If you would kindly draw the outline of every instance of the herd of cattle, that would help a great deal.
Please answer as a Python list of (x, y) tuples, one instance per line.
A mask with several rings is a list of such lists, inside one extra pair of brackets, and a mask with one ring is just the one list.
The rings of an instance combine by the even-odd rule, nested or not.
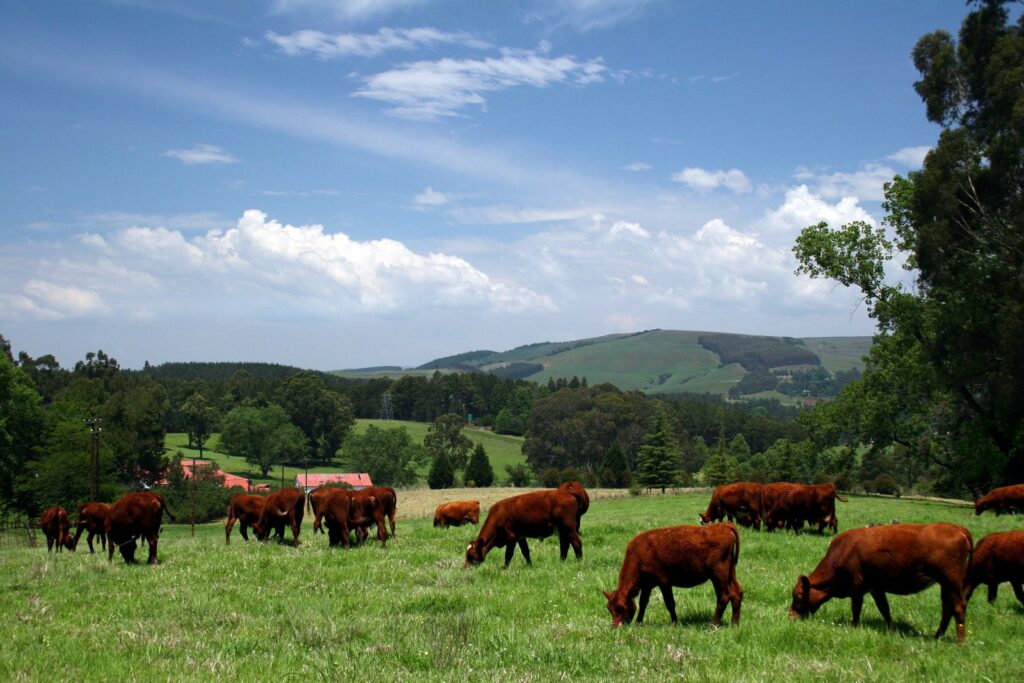
[[(989, 602), (995, 600), (999, 583), (1010, 582), (1018, 600), (1024, 605), (1024, 531), (992, 532), (975, 545), (968, 529), (950, 523), (894, 524), (838, 532), (814, 571), (796, 579), (789, 615), (804, 618), (832, 598), (851, 598), (853, 624), (858, 625), (865, 595), (870, 594), (887, 625), (892, 623), (886, 594), (909, 595), (937, 583), (941, 590), (942, 617), (935, 638), (943, 636), (951, 619), (956, 620), (957, 640), (964, 641), (966, 605), (977, 587), (987, 585)], [(716, 487), (699, 526), (684, 525), (655, 529), (638, 534), (627, 546), (616, 589), (605, 594), (613, 626), (642, 622), (651, 592), (659, 587), (672, 622), (677, 623), (672, 587), (692, 587), (711, 581), (717, 601), (711, 624), (718, 626), (726, 607), (731, 605), (732, 624), (738, 624), (744, 591), (735, 574), (740, 552), (740, 535), (732, 521), (755, 529), (799, 531), (804, 525), (839, 531), (834, 500), (844, 501), (833, 485), (761, 484), (744, 482)], [(314, 535), (326, 526), (330, 546), (364, 543), (373, 525), (382, 544), (395, 532), (396, 491), (386, 486), (357, 490), (323, 486), (307, 495), (298, 489), (282, 489), (267, 496), (239, 494), (232, 499), (225, 528), (227, 544), (236, 522), (245, 540), (251, 527), (257, 539), (267, 540), (273, 532), (281, 541), (288, 526), (297, 544), (307, 503), (315, 516)], [(571, 480), (554, 489), (513, 496), (493, 503), (477, 536), (466, 548), (465, 567), (481, 564), (492, 549), (503, 546), (507, 568), (518, 546), (527, 564), (531, 563), (527, 539), (559, 535), (561, 560), (566, 560), (569, 547), (582, 560), (581, 519), (589, 508), (590, 498), (582, 484)], [(163, 512), (174, 520), (162, 497), (152, 492), (128, 493), (112, 505), (88, 503), (79, 507), (77, 532), (72, 539), (68, 514), (58, 506), (45, 511), (40, 521), (49, 549), (74, 548), (85, 531), (91, 553), (97, 534), (111, 561), (116, 546), (127, 563), (133, 563), (138, 539), (149, 544), (149, 564), (155, 563)], [(1023, 484), (995, 489), (975, 502), (975, 514), (1024, 512)], [(433, 526), (444, 527), (480, 522), (479, 501), (455, 501), (437, 507)]]

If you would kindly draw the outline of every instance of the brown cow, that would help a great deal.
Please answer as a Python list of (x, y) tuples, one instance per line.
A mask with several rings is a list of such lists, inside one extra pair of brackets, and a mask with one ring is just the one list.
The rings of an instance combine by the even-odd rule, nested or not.
[(351, 546), (350, 536), (349, 513), (351, 505), (351, 490), (337, 487), (327, 489), (317, 498), (315, 526), (320, 526), (322, 532), (321, 519), (327, 527), (327, 532), (330, 546), (332, 547), (342, 544), (346, 549)]
[(1024, 484), (1017, 484), (993, 489), (988, 493), (975, 501), (975, 507), (976, 515), (981, 515), (985, 510), (994, 509), (997, 515), (1008, 513), (1024, 511)]
[(266, 500), (266, 496), (240, 493), (233, 496), (230, 502), (228, 518), (225, 525), (226, 537), (226, 544), (229, 544), (232, 530), (236, 522), (240, 524), (240, 532), (245, 542), (249, 540), (247, 531), (250, 526), (254, 526), (261, 516)]
[(1024, 580), (1024, 531), (993, 532), (981, 539), (973, 551), (965, 591), (965, 600), (969, 601), (975, 589), (982, 584), (988, 585), (988, 602), (994, 602), (997, 597), (998, 585), (1004, 582), (1010, 582), (1017, 599), (1024, 605), (1024, 590), (1021, 585)]
[(570, 544), (578, 560), (582, 558), (582, 542), (578, 533), (578, 524), (580, 503), (578, 493), (557, 489), (523, 494), (498, 501), (492, 506), (476, 540), (469, 544), (466, 551), (465, 567), (481, 564), (492, 547), (505, 547), (505, 567), (509, 566), (517, 544), (521, 551), (527, 564), (531, 564), (527, 538), (545, 538), (557, 531), (559, 535), (561, 560), (565, 561)]
[[(776, 482), (762, 485), (761, 492), (761, 514), (765, 530), (771, 532), (777, 529), (781, 529), (787, 527), (787, 517), (786, 508), (789, 494), (799, 485), (785, 482)], [(790, 526), (796, 530), (795, 524)]]
[(313, 489), (308, 495), (308, 500), (312, 514), (314, 514), (313, 533), (324, 533), (321, 523), (322, 513), (321, 508), (322, 504), (327, 498), (331, 492), (339, 489), (346, 490), (350, 490), (349, 486), (325, 485)]
[(349, 526), (355, 533), (359, 544), (365, 543), (368, 536), (368, 527), (376, 523), (378, 534), (378, 540), (385, 544), (388, 537), (385, 525), (385, 505), (372, 487), (360, 490), (355, 490), (350, 493), (349, 522)]
[(810, 576), (800, 576), (794, 588), (790, 613), (791, 617), (806, 617), (832, 598), (851, 598), (854, 627), (859, 623), (864, 596), (870, 592), (887, 626), (892, 624), (886, 593), (905, 595), (917, 593), (935, 583), (941, 587), (942, 618), (935, 637), (939, 638), (945, 633), (951, 617), (956, 619), (958, 641), (964, 641), (966, 606), (964, 591), (973, 545), (971, 533), (963, 527), (946, 523), (927, 524), (901, 524), (849, 530), (838, 535), (833, 539), (824, 557)]
[(166, 512), (172, 522), (175, 518), (160, 495), (148, 491), (125, 494), (110, 507), (105, 523), (105, 530), (107, 537), (108, 562), (112, 560), (115, 547), (119, 549), (126, 563), (131, 564), (135, 563), (136, 539), (141, 537), (149, 543), (148, 564), (157, 564), (157, 548), (163, 512)]
[(283, 542), (285, 527), (289, 525), (293, 534), (294, 545), (298, 545), (305, 504), (305, 493), (297, 488), (283, 488), (272, 493), (266, 497), (263, 509), (259, 517), (252, 525), (254, 533), (259, 540), (263, 541), (269, 538), (271, 531), (274, 531), (279, 541)]
[(369, 492), (380, 501), (384, 515), (388, 518), (391, 535), (395, 536), (395, 519), (397, 504), (397, 495), (395, 489), (391, 487), (378, 487), (374, 486), (362, 489)]
[(439, 505), (435, 511), (433, 526), (444, 528), (451, 526), (460, 526), (467, 523), (479, 524), (480, 508), (479, 501), (472, 501), (453, 501)]
[(59, 553), (65, 546), (72, 551), (76, 548), (70, 534), (70, 521), (66, 512), (62, 507), (56, 506), (48, 509), (43, 513), (40, 519), (40, 527), (47, 539), (48, 552), (52, 551), (55, 543)]
[(631, 622), (636, 611), (635, 597), (639, 592), (640, 602), (636, 625), (642, 624), (651, 591), (656, 585), (661, 591), (673, 625), (678, 623), (672, 586), (689, 588), (711, 581), (717, 596), (717, 602), (711, 624), (718, 627), (727, 604), (732, 606), (732, 625), (739, 625), (743, 590), (737, 579), (735, 570), (739, 555), (739, 536), (735, 526), (730, 521), (706, 526), (684, 525), (655, 529), (638, 534), (629, 542), (619, 576), (618, 586), (614, 592), (605, 592), (607, 607), (612, 616), (612, 626), (617, 627)]
[(760, 531), (762, 518), (761, 512), (762, 484), (747, 482), (737, 482), (716, 487), (713, 492), (707, 510), (699, 515), (701, 524), (707, 524), (720, 521), (726, 518), (731, 522), (735, 519), (740, 523)]
[(377, 524), (378, 538), (382, 543), (386, 543), (387, 536), (384, 511), (381, 501), (367, 489), (356, 491), (336, 488), (320, 500), (317, 511), (318, 522), (322, 519), (328, 530), (329, 543), (332, 547), (340, 544), (347, 548), (351, 546), (350, 532), (355, 532), (357, 543), (364, 543), (368, 535), (366, 528), (372, 524)]
[(582, 516), (588, 511), (590, 502), (589, 494), (584, 487), (581, 482), (574, 480), (563, 482), (558, 488), (558, 490), (568, 491), (576, 496), (578, 501), (577, 516), (577, 533), (579, 533)]
[(838, 533), (838, 522), (835, 510), (836, 499), (847, 503), (847, 498), (838, 495), (835, 483), (824, 483), (815, 485), (794, 484), (785, 497), (780, 497), (773, 509), (769, 513), (775, 523), (798, 530), (805, 522), (810, 526), (817, 525), (819, 533), (823, 533), (825, 527), (831, 528), (834, 533)]
[(90, 553), (94, 553), (93, 538), (98, 535), (102, 545), (102, 549), (106, 550), (107, 541), (105, 529), (105, 522), (111, 506), (100, 502), (92, 502), (78, 506), (78, 521), (74, 543), (75, 547), (83, 533), (87, 531), (87, 543), (89, 547)]

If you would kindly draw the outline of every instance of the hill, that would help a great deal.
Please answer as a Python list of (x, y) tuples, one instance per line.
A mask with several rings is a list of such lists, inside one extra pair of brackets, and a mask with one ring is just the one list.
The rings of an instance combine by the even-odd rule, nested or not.
[[(871, 347), (871, 337), (836, 337), (794, 338), (655, 329), (631, 334), (616, 334), (574, 341), (533, 343), (502, 352), (478, 350), (435, 359), (416, 368), (398, 373), (375, 373), (371, 376), (449, 372), (484, 371), (509, 379), (524, 379), (537, 382), (585, 377), (590, 385), (609, 382), (623, 390), (637, 390), (650, 394), (709, 393), (737, 397), (768, 393), (789, 402), (835, 394), (835, 388), (863, 369), (863, 357)], [(356, 372), (341, 372), (342, 377), (360, 377)]]

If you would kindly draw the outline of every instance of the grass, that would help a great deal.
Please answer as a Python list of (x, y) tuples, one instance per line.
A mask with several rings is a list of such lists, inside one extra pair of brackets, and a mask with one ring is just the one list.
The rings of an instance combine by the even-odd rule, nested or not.
[[(521, 450), (523, 438), (498, 434), (474, 428), (467, 428), (462, 431), (474, 444), (483, 443), (498, 482), (505, 482), (508, 477), (504, 466), (525, 463), (525, 458)], [(250, 477), (256, 483), (279, 483), (281, 479), (281, 466), (275, 467), (267, 478), (261, 477), (260, 472), (242, 458), (219, 452), (219, 434), (214, 434), (204, 447), (203, 457), (216, 463), (219, 469), (227, 473)], [(427, 431), (428, 424), (408, 421), (357, 420), (354, 428), (357, 433), (364, 433), (369, 425), (385, 428), (406, 427), (413, 441), (421, 443)], [(188, 436), (183, 433), (168, 433), (165, 437), (165, 447), (171, 455), (180, 450), (185, 459), (200, 457), (198, 449), (188, 448)], [(310, 467), (309, 473), (322, 473), (337, 472), (343, 469), (340, 465)], [(284, 470), (285, 482), (293, 482), (297, 474), (303, 473), (305, 469), (286, 466)], [(424, 464), (419, 474), (425, 479), (430, 464)]]
[[(1, 680), (400, 680), (682, 679), (720, 681), (777, 680), (1024, 680), (1024, 612), (1005, 585), (995, 605), (986, 604), (983, 590), (969, 606), (967, 643), (958, 646), (950, 635), (937, 643), (930, 636), (941, 614), (937, 587), (914, 596), (890, 596), (896, 627), (889, 632), (868, 600), (860, 628), (850, 626), (850, 600), (834, 600), (805, 621), (792, 621), (785, 615), (797, 574), (809, 572), (823, 555), (830, 537), (743, 531), (738, 576), (746, 591), (739, 628), (708, 629), (714, 597), (710, 585), (675, 592), (681, 625), (672, 628), (656, 591), (644, 626), (613, 630), (600, 591), (613, 588), (626, 543), (635, 533), (658, 526), (692, 522), (707, 503), (707, 493), (595, 500), (583, 521), (584, 560), (559, 563), (557, 541), (530, 542), (535, 566), (527, 568), (518, 554), (509, 570), (503, 570), (500, 550), (474, 571), (462, 569), (463, 551), (476, 528), (433, 529), (427, 517), (412, 517), (402, 498), (429, 494), (399, 492), (399, 535), (384, 549), (375, 544), (349, 551), (329, 549), (323, 537), (311, 537), (308, 518), (300, 546), (234, 542), (225, 547), (221, 524), (203, 525), (191, 539), (187, 527), (164, 526), (157, 567), (128, 566), (83, 552), (48, 556), (44, 549), (5, 550), (0, 556), (0, 632), (5, 646), (0, 661)], [(920, 501), (854, 497), (838, 509), (844, 529), (877, 521), (949, 521), (967, 525), (978, 539), (987, 532), (1020, 527), (1019, 517), (974, 517), (970, 508)], [(466, 498), (467, 491), (448, 491), (440, 496)]]

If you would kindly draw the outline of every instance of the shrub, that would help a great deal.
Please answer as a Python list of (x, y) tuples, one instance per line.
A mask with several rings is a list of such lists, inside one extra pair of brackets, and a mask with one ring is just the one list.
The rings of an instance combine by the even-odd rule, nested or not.
[(876, 493), (888, 495), (893, 495), (899, 497), (901, 494), (901, 490), (895, 480), (891, 475), (882, 473), (870, 482), (871, 489)]
[(531, 471), (524, 464), (518, 464), (514, 466), (510, 465), (506, 465), (506, 472), (510, 475), (509, 483), (514, 487), (524, 487), (529, 485), (532, 479)]

